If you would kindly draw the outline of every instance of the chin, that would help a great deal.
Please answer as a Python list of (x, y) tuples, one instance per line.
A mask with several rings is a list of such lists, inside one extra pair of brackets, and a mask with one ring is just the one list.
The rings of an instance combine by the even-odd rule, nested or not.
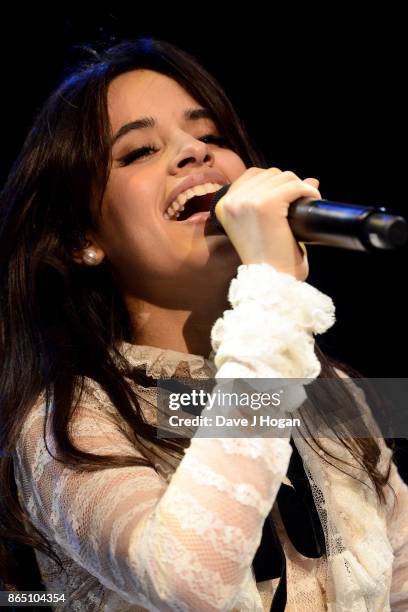
[(242, 262), (237, 252), (230, 241), (227, 238), (225, 241), (221, 240), (217, 243), (212, 245), (210, 252), (210, 257), (217, 261), (218, 265), (220, 264), (237, 268)]
[(228, 248), (223, 249), (221, 248), (216, 251), (211, 253), (210, 254), (206, 262), (203, 262), (200, 270), (200, 278), (203, 282), (207, 282), (206, 273), (213, 278), (214, 281), (221, 282), (226, 282), (232, 279), (236, 275), (238, 266), (242, 263), (238, 255), (234, 249)]

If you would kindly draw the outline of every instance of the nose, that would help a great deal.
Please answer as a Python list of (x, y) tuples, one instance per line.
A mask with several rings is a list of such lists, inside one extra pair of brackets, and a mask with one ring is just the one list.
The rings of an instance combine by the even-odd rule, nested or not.
[(178, 152), (174, 157), (170, 163), (170, 173), (177, 173), (178, 170), (190, 164), (194, 166), (201, 166), (204, 162), (208, 165), (212, 166), (214, 161), (214, 155), (207, 144), (195, 138), (192, 137), (184, 141), (184, 142), (180, 147)]

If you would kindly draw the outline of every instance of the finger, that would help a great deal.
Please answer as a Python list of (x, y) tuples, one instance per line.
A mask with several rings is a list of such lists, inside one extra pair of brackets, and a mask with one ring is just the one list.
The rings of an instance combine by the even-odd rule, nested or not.
[(311, 197), (321, 200), (321, 195), (318, 189), (312, 185), (303, 181), (295, 182), (296, 181), (291, 181), (277, 187), (274, 192), (274, 201), (281, 201), (285, 208), (292, 202), (301, 197)]
[(307, 183), (317, 188), (319, 187), (320, 182), (318, 179), (314, 178), (305, 178), (303, 182)]
[(293, 171), (275, 172), (270, 173), (270, 170), (276, 170), (274, 169), (269, 169), (267, 174), (263, 178), (270, 180), (272, 185), (276, 187), (284, 184), (296, 182), (300, 184), (306, 184), (311, 186), (317, 188), (319, 184), (319, 180), (314, 178), (310, 178), (303, 180), (296, 174)]
[[(293, 181), (301, 181), (300, 177), (291, 171), (285, 171), (283, 172), (276, 168), (270, 168), (268, 171), (268, 175), (273, 177), (273, 181), (275, 185), (281, 184)], [(314, 177), (310, 177), (303, 180), (302, 182), (310, 185), (318, 189), (320, 183), (319, 179)]]
[(270, 168), (266, 173), (258, 177), (258, 185), (262, 184), (267, 183), (274, 187), (274, 188), (279, 186), (285, 184), (296, 182), (300, 184), (304, 182), (294, 173), (290, 171), (285, 171), (283, 172), (275, 168)]
[(243, 185), (248, 188), (255, 188), (267, 181), (271, 181), (271, 177), (275, 178), (275, 175), (281, 175), (282, 171), (278, 168), (273, 167), (265, 169), (265, 168), (250, 167), (232, 183), (232, 188), (225, 194), (231, 196), (234, 191), (239, 187)]

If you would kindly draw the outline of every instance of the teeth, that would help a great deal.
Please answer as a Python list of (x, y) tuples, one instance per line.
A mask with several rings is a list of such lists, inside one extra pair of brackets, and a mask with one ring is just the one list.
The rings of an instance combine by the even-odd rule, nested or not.
[(183, 206), (181, 209), (178, 209), (168, 208), (166, 212), (165, 210), (164, 217), (168, 220), (170, 220), (172, 218), (178, 218), (181, 212), (184, 208)]
[[(178, 202), (173, 202), (172, 204), (167, 210), (172, 212), (176, 212), (184, 208), (184, 203)], [(187, 200), (188, 198), (186, 197), (185, 199)]]
[[(190, 190), (186, 193), (189, 194), (189, 191), (194, 191), (196, 195), (203, 195), (209, 192), (205, 190), (205, 185), (198, 185), (192, 190)], [(212, 184), (207, 184), (210, 185)]]
[(202, 185), (196, 186), (184, 192), (178, 196), (175, 200), (167, 209), (164, 214), (165, 219), (171, 219), (178, 218), (181, 212), (184, 210), (186, 202), (191, 199), (195, 196), (204, 195), (208, 193), (213, 193), (219, 190), (222, 186), (221, 184), (213, 183), (207, 183)]

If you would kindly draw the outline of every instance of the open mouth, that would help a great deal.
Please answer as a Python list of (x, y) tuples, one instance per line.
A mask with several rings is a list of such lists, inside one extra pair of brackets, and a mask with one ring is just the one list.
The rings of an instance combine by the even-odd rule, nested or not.
[(195, 196), (189, 200), (186, 204), (185, 208), (180, 213), (176, 220), (180, 222), (184, 221), (197, 213), (202, 212), (209, 212), (211, 202), (214, 195), (213, 193), (209, 193), (204, 195), (199, 196)]

